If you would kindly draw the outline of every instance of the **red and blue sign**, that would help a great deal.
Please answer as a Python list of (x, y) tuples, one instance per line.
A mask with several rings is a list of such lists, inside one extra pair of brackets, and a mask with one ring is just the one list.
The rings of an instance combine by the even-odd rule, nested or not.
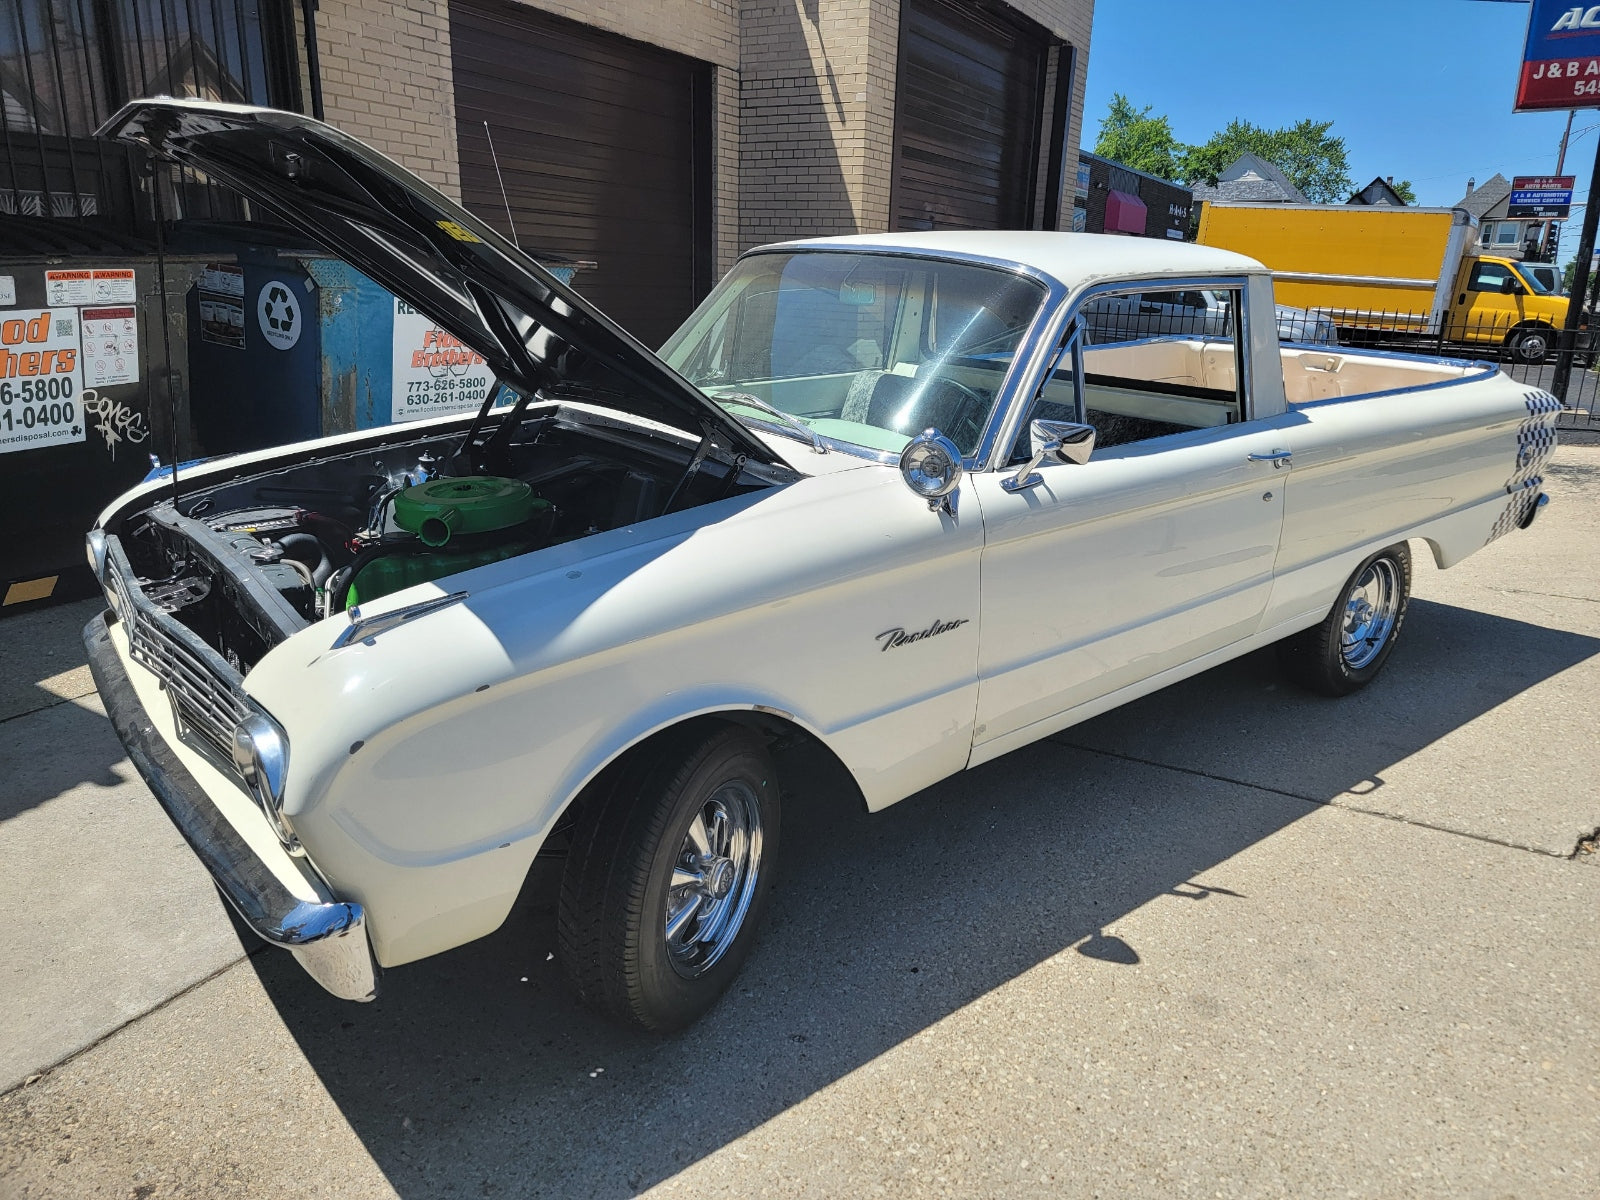
[(1572, 176), (1538, 177), (1517, 176), (1513, 179), (1507, 216), (1513, 219), (1568, 220), (1576, 179)]
[(1533, 0), (1514, 112), (1600, 107), (1600, 4), (1580, 5), (1560, 0)]

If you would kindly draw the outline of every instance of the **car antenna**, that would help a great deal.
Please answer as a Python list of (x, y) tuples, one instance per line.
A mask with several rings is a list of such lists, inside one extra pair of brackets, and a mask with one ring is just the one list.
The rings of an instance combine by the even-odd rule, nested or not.
[(513, 243), (520, 251), (520, 243), (512, 216), (500, 166), (491, 133), (489, 124), (486, 119), (483, 124), (505, 209)]
[(164, 206), (162, 202), (162, 187), (168, 175), (161, 160), (152, 149), (150, 161), (151, 191), (154, 217), (158, 291), (160, 297), (164, 374), (168, 390), (171, 465), (172, 503), (176, 510), (179, 497), (179, 447), (180, 443), (178, 390), (172, 363), (164, 236)]

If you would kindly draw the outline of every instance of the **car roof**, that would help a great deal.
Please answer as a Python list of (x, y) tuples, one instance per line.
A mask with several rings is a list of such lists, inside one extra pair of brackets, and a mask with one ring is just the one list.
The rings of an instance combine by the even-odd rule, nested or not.
[(979, 258), (1021, 264), (1038, 270), (1073, 290), (1104, 280), (1129, 277), (1234, 275), (1266, 272), (1260, 262), (1231, 251), (1174, 240), (1085, 233), (1032, 231), (928, 231), (857, 235), (797, 240), (757, 248), (757, 252), (779, 249), (891, 251), (900, 250), (915, 254)]

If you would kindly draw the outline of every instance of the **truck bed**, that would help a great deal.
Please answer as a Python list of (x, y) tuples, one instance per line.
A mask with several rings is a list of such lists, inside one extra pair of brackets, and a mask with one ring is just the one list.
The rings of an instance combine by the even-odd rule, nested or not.
[(1482, 363), (1444, 360), (1431, 360), (1368, 352), (1339, 352), (1313, 351), (1285, 348), (1282, 353), (1286, 399), (1292, 405), (1323, 400), (1364, 396), (1451, 382), (1492, 370)]
[[(1233, 342), (1202, 339), (1166, 339), (1087, 348), (1085, 352), (1086, 391), (1092, 424), (1106, 423), (1100, 444), (1111, 445), (1186, 429), (1212, 427), (1234, 421), (1236, 360)], [(1280, 351), (1286, 400), (1292, 405), (1402, 391), (1461, 380), (1494, 369), (1482, 363), (1427, 359), (1370, 351), (1347, 351), (1285, 347)], [(1061, 380), (1046, 389), (1045, 400), (1070, 405), (1070, 385)], [(1103, 422), (1108, 416), (1155, 424), (1132, 432), (1126, 420)]]

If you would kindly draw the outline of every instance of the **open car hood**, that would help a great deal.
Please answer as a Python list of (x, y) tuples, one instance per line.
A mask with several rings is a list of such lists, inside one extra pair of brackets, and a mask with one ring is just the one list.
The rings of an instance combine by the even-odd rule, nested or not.
[(323, 122), (280, 110), (160, 97), (130, 102), (105, 123), (98, 136), (144, 147), (159, 156), (228, 184), (272, 212), (276, 219), (344, 259), (483, 355), (499, 377), (528, 394), (565, 385), (578, 397), (700, 435), (755, 461), (784, 465), (775, 452), (662, 362), (655, 354), (474, 215), (380, 153)]

